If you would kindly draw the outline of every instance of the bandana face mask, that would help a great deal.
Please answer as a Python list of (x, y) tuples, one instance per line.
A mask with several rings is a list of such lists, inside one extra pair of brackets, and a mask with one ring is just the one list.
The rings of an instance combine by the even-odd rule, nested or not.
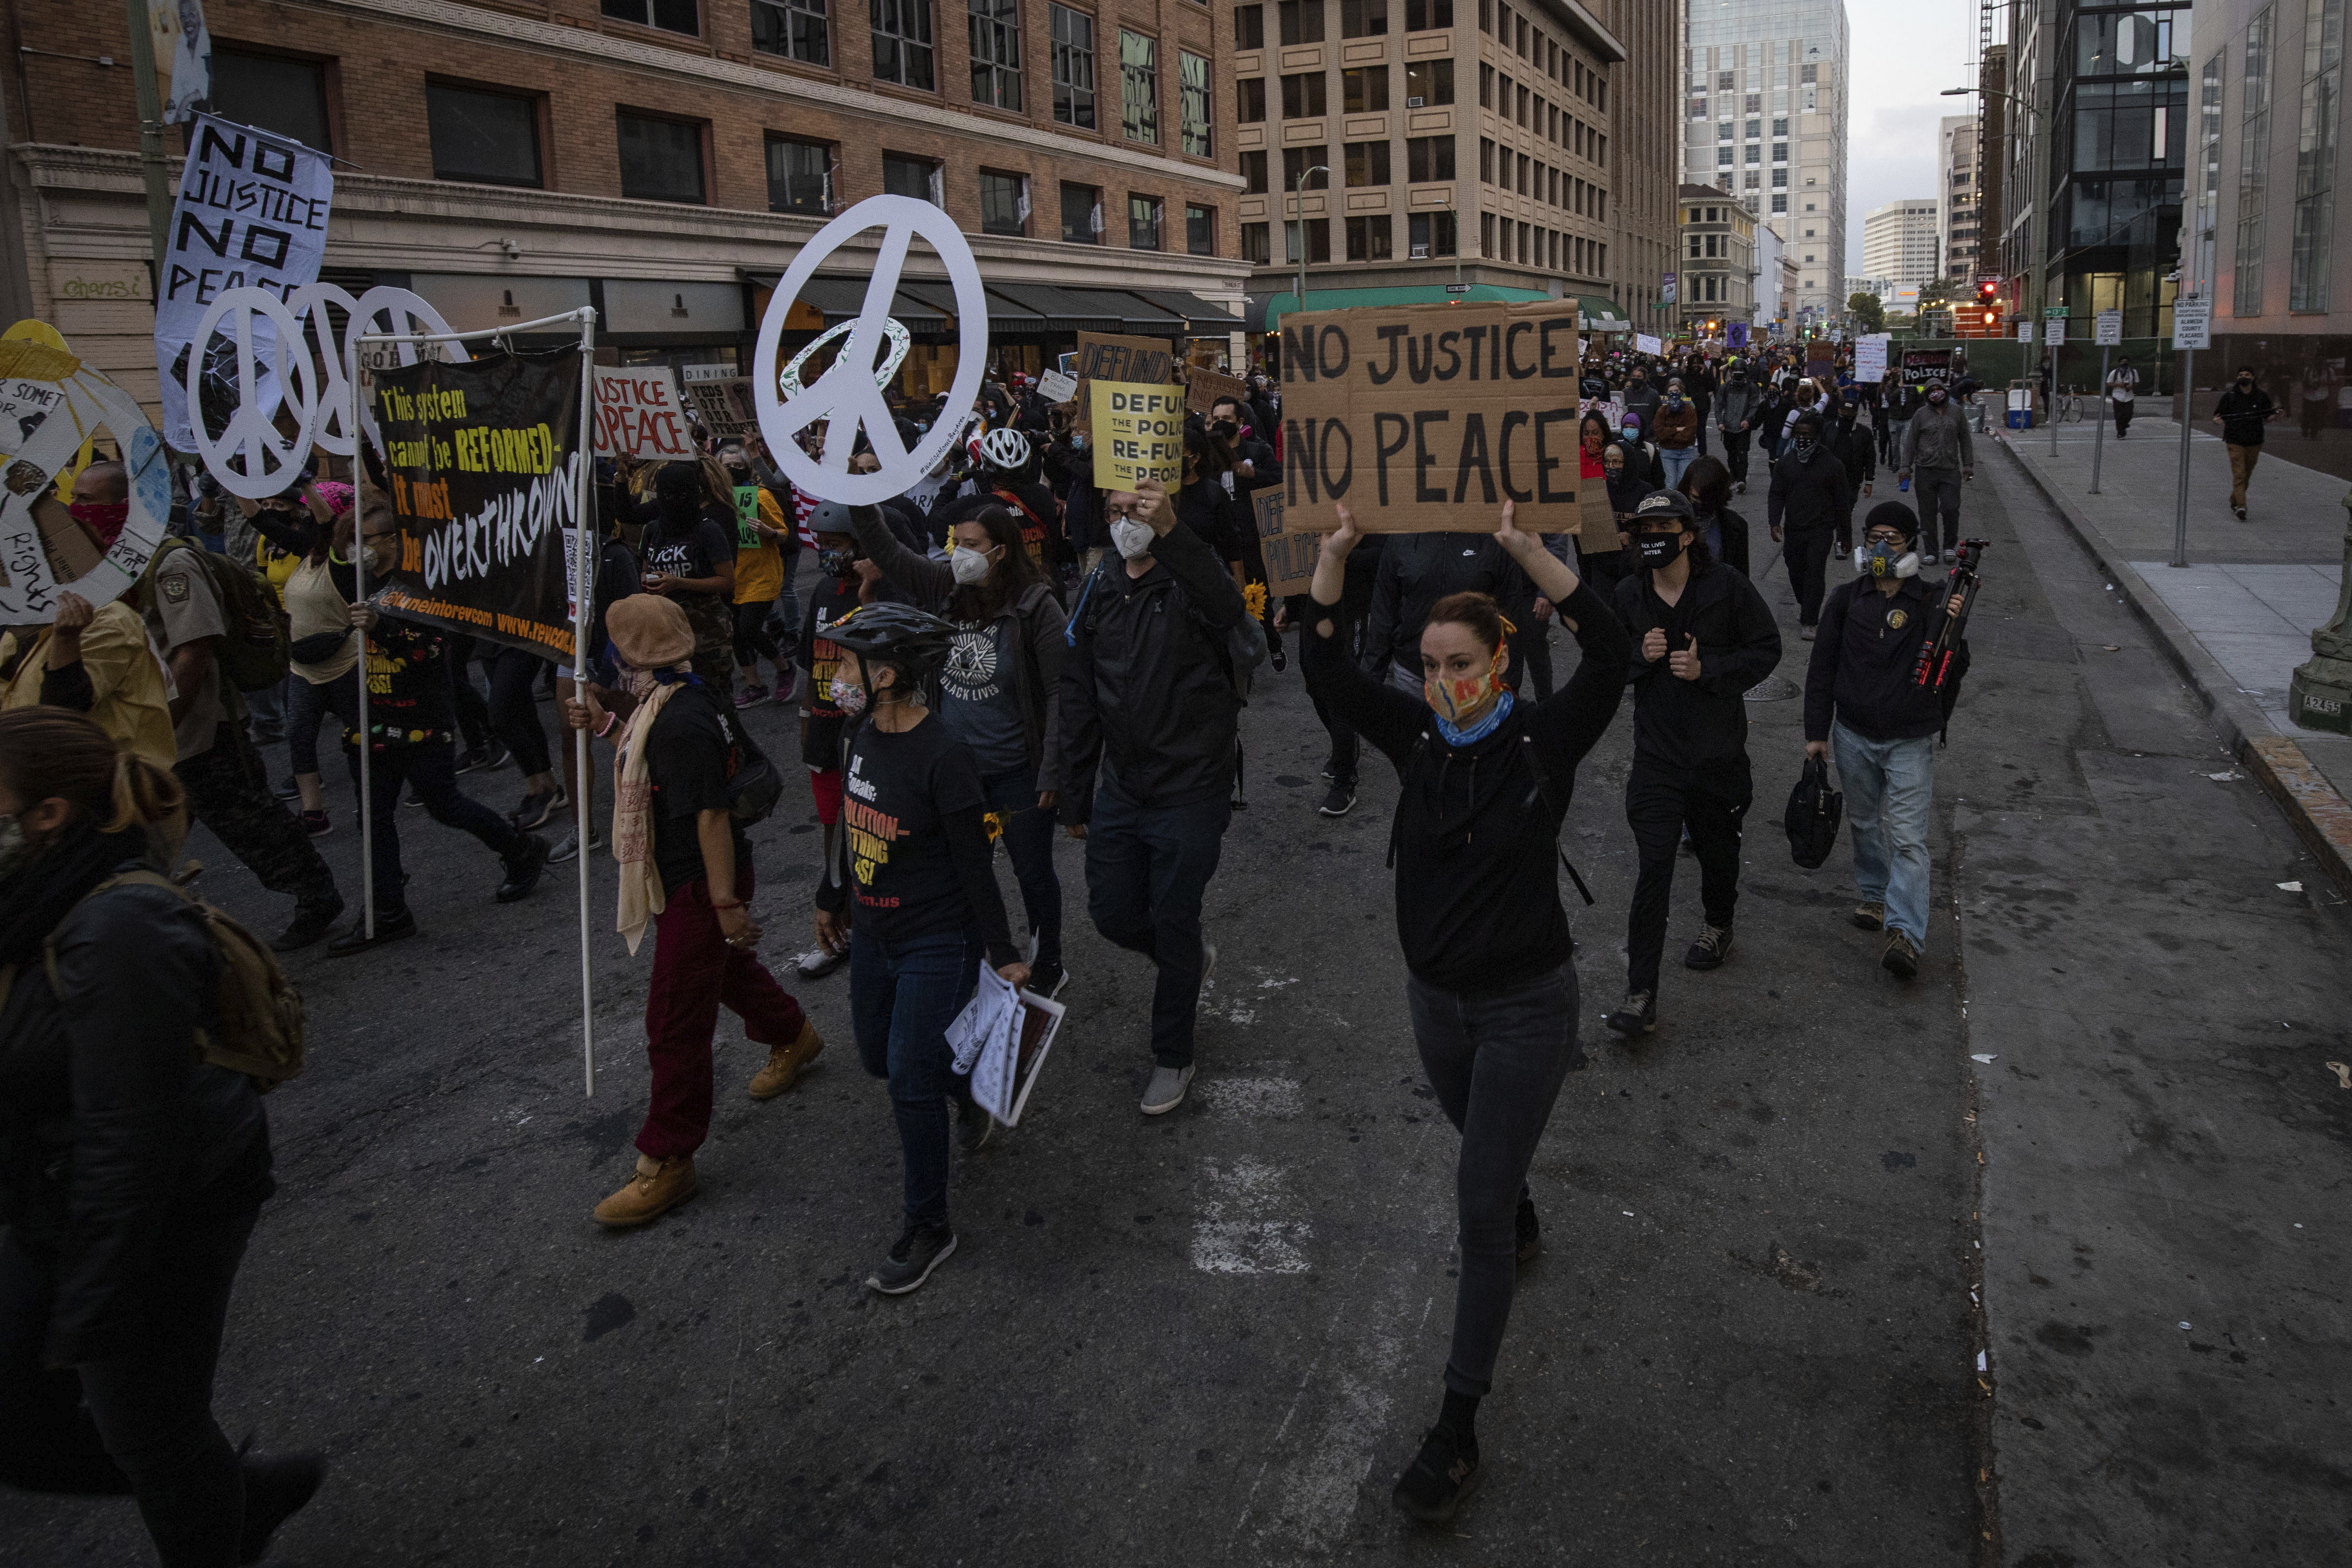
[(1808, 461), (1817, 449), (1818, 442), (1813, 438), (1803, 436), (1799, 436), (1793, 438), (1791, 445), (1794, 454), (1801, 462)]
[(76, 521), (90, 531), (104, 546), (110, 548), (127, 522), (129, 504), (127, 500), (119, 502), (74, 501), (69, 504), (68, 511)]
[(1498, 647), (1486, 670), (1476, 675), (1464, 678), (1430, 677), (1424, 680), (1424, 697), (1431, 710), (1446, 722), (1458, 726), (1486, 711), (1494, 702), (1498, 688), (1498, 676), (1502, 649)]
[(854, 558), (849, 552), (837, 549), (819, 549), (816, 557), (820, 571), (838, 578), (845, 578), (852, 574)]

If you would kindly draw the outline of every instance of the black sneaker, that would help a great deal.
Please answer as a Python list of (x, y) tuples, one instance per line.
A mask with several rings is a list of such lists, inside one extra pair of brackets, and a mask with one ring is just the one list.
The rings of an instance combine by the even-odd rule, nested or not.
[(495, 899), (499, 903), (515, 902), (527, 896), (535, 888), (551, 858), (551, 849), (547, 840), (536, 834), (525, 834), (525, 848), (518, 856), (504, 862), (505, 879), (496, 890)]
[(411, 808), (424, 808), (427, 803), (416, 787), (412, 784), (407, 788), (403, 804)]
[(1515, 1218), (1516, 1240), (1516, 1262), (1520, 1268), (1530, 1265), (1540, 1257), (1543, 1250), (1538, 1218), (1530, 1196), (1523, 1194), (1518, 1200)]
[(1391, 1496), (1397, 1507), (1409, 1516), (1423, 1523), (1447, 1523), (1475, 1491), (1482, 1475), (1475, 1443), (1462, 1444), (1450, 1427), (1440, 1425), (1430, 1429), (1415, 1458), (1396, 1481)]
[(1696, 971), (1707, 971), (1721, 967), (1732, 945), (1733, 932), (1730, 927), (1717, 927), (1703, 924), (1702, 933), (1686, 952), (1685, 963), (1687, 968)]
[(302, 1453), (266, 1458), (249, 1457), (244, 1449), (250, 1447), (250, 1437), (239, 1452), (245, 1500), (236, 1561), (240, 1565), (257, 1564), (265, 1559), (271, 1539), (281, 1525), (316, 1496), (328, 1469), (322, 1454)]
[(456, 773), (462, 774), (475, 771), (495, 770), (509, 760), (510, 753), (500, 744), (494, 741), (461, 752), (457, 760)]
[(375, 936), (369, 937), (363, 917), (346, 931), (329, 942), (326, 951), (330, 957), (353, 956), (382, 945), (415, 935), (417, 930), (412, 911), (404, 907), (391, 914), (378, 913)]
[(323, 937), (346, 906), (340, 893), (333, 893), (327, 900), (298, 908), (294, 921), (269, 944), (274, 952), (290, 952), (310, 945)]
[(1331, 817), (1345, 816), (1356, 803), (1355, 786), (1348, 782), (1335, 781), (1318, 809), (1320, 815)]
[(299, 795), (299, 787), (297, 782), (290, 776), (275, 786), (273, 793), (274, 798), (281, 802), (297, 799)]
[(1605, 1026), (1613, 1033), (1626, 1038), (1654, 1031), (1656, 1020), (1656, 1003), (1654, 992), (1629, 992), (1620, 1008), (1608, 1015), (1604, 1020)]
[(1069, 977), (1066, 969), (1058, 960), (1047, 960), (1034, 965), (1029, 982), (1024, 989), (1049, 999), (1055, 998), (1066, 984)]
[(866, 1278), (866, 1287), (885, 1295), (904, 1295), (920, 1287), (936, 1267), (954, 1252), (957, 1243), (956, 1235), (947, 1224), (910, 1226), (897, 1240), (880, 1265)]
[(516, 812), (509, 814), (509, 821), (516, 828), (528, 832), (544, 826), (556, 810), (568, 805), (566, 795), (560, 784), (547, 790), (527, 793)]

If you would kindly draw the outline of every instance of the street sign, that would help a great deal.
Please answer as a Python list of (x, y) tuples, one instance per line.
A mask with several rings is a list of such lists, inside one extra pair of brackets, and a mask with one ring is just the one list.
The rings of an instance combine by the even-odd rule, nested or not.
[(2172, 346), (2176, 352), (2210, 349), (2210, 300), (2183, 297), (2175, 300)]
[(2046, 322), (2047, 341), (2049, 345), (2054, 348), (2063, 346), (2066, 340), (2066, 321), (2063, 319), (2053, 319)]
[(2068, 319), (2069, 313), (2069, 307), (2063, 305), (2045, 306), (2044, 314), (2045, 319), (2057, 320)]
[(2120, 310), (2108, 310), (2098, 312), (2095, 321), (2095, 344), (2102, 347), (2119, 346), (2122, 341), (2122, 315)]
[(1465, 283), (1449, 283), (1444, 286), (1447, 292), (1453, 294), (1466, 294), (1472, 286)]

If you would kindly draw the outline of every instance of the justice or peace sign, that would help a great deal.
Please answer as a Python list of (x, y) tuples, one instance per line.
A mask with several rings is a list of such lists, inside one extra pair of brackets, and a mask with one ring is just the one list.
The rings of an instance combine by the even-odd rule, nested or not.
[[(221, 292), (199, 321), (186, 363), (185, 387), (193, 442), (209, 471), (232, 493), (253, 500), (283, 493), (299, 475), (317, 415), (317, 380), (299, 321), (270, 289), (242, 286)], [(201, 392), (208, 345), (226, 317), (235, 346), (234, 368), (237, 402), (217, 440), (210, 431)], [(290, 405), (298, 427), (292, 437), (282, 436), (275, 425), (276, 399), (267, 395), (256, 361), (257, 338), (268, 341), (275, 385)], [(256, 331), (257, 316), (269, 331)]]
[[(761, 321), (751, 380), (761, 433), (793, 486), (820, 497), (851, 505), (880, 503), (901, 494), (926, 475), (953, 442), (961, 426), (954, 418), (941, 418), (911, 452), (903, 444), (873, 369), (886, 350), (889, 315), (910, 242), (917, 236), (929, 242), (946, 267), (957, 299), (958, 364), (947, 407), (969, 408), (979, 388), (987, 358), (988, 309), (975, 259), (950, 216), (928, 201), (880, 195), (861, 202), (828, 224), (802, 248), (777, 285)], [(787, 399), (773, 373), (787, 313), (801, 289), (822, 264), (854, 238), (878, 226), (883, 231), (871, 265), (868, 286), (846, 344), (814, 384)], [(873, 474), (850, 474), (846, 465), (862, 428), (880, 466)], [(826, 425), (823, 456), (813, 458), (802, 450), (793, 437), (821, 420)]]

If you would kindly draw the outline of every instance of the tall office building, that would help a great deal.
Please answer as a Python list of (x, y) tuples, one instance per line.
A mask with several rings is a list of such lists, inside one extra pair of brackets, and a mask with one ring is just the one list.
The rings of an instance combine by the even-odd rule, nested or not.
[(1932, 198), (1905, 198), (1871, 209), (1864, 222), (1864, 272), (1870, 277), (1890, 280), (1897, 290), (1916, 288), (1938, 275), (1939, 203)]
[(1843, 0), (1739, 0), (1729, 4), (1693, 4), (1689, 8), (1685, 67), (1684, 179), (1731, 191), (1782, 240), (1799, 272), (1795, 296), (1786, 303), (1792, 327), (1822, 322), (1844, 308), (1839, 290), (1845, 276), (1849, 34)]
[(1984, 225), (1979, 223), (1981, 187), (1981, 124), (1974, 115), (1942, 118), (1938, 134), (1937, 234), (1942, 262), (1942, 274), (1948, 281), (1962, 284), (1971, 283), (1978, 274), (1978, 242)]

